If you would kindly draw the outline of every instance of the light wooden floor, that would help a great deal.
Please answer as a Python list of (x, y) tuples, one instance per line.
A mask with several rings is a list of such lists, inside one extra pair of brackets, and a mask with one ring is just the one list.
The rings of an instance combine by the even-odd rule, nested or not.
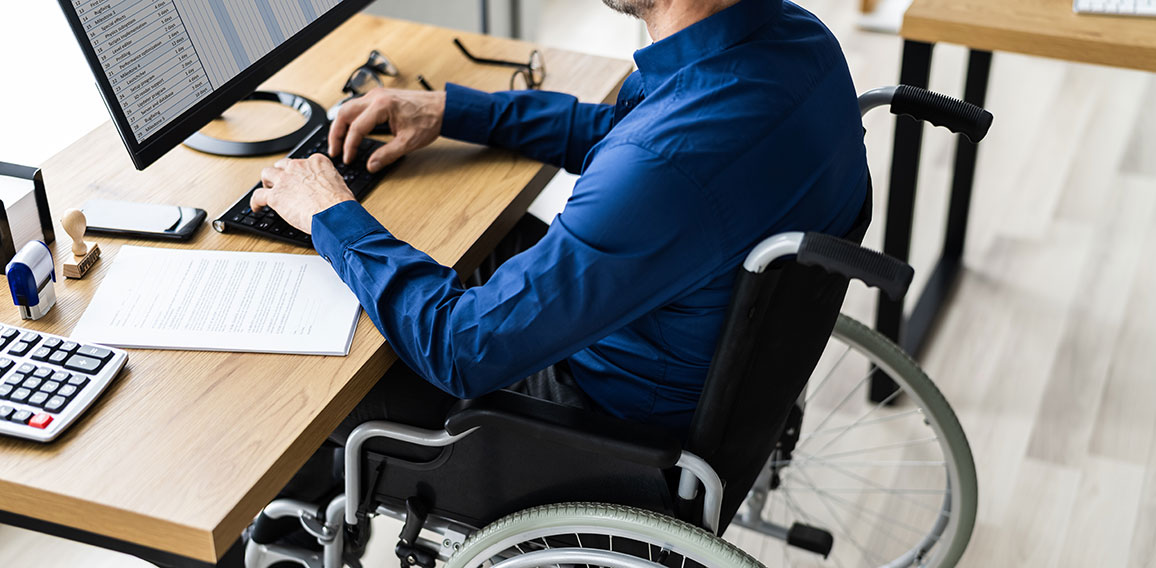
[[(922, 363), (953, 405), (969, 436), (979, 471), (980, 499), (978, 526), (963, 563), (968, 566), (1156, 566), (1156, 293), (1156, 124), (1156, 79), (1150, 74), (1001, 54), (995, 60), (988, 105), (997, 119), (981, 152), (966, 259), (967, 268), (953, 304)], [(802, 3), (821, 15), (841, 39), (860, 90), (893, 83), (898, 75), (899, 39), (855, 30), (855, 0), (814, 0)], [(953, 140), (942, 130), (927, 130), (913, 256), (919, 287), (939, 248)], [(143, 567), (139, 560), (0, 526), (0, 568)], [(876, 187), (876, 213), (883, 211), (892, 126), (889, 114), (869, 116), (867, 141)], [(931, 86), (950, 94), (961, 94), (965, 50), (942, 45), (937, 50)], [(736, 528), (727, 536), (772, 566), (779, 565), (773, 544)], [(856, 287), (848, 299), (847, 312), (870, 321), (873, 295)], [(388, 537), (374, 541), (368, 566), (394, 566)], [(868, 244), (879, 245), (881, 222), (868, 235)], [(393, 536), (394, 528), (382, 526), (376, 534)], [(599, 3), (590, 1), (590, 12), (605, 11)]]

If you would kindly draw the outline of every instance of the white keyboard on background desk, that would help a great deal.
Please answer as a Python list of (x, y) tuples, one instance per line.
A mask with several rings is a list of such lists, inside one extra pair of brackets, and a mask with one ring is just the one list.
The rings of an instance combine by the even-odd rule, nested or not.
[(42, 442), (52, 441), (79, 418), (109, 385), (125, 365), (127, 354), (124, 350), (74, 342), (68, 338), (8, 325), (0, 325), (0, 434)]
[(1156, 0), (1074, 0), (1073, 9), (1079, 13), (1104, 14), (1129, 16), (1156, 17)]

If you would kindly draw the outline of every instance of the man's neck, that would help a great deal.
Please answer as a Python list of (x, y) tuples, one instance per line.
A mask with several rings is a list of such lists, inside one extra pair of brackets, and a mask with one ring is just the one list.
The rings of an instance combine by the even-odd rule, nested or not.
[(687, 27), (737, 3), (741, 0), (658, 0), (647, 14), (643, 14), (641, 18), (645, 21), (650, 38), (656, 42), (676, 33)]

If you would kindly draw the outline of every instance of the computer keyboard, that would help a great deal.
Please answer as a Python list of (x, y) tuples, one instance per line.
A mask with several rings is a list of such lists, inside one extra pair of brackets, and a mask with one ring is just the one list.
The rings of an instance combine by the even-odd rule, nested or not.
[(1150, 17), (1156, 17), (1156, 0), (1074, 0), (1073, 9), (1077, 12), (1084, 13)]
[[(218, 232), (241, 231), (310, 248), (312, 244), (310, 235), (296, 229), (283, 220), (270, 207), (256, 212), (249, 207), (251, 194), (262, 185), (259, 181), (212, 224)], [(334, 164), (356, 198), (360, 200), (372, 190), (393, 166), (393, 164), (375, 173), (367, 172), (366, 165), (368, 157), (385, 143), (365, 137), (360, 143), (353, 163), (346, 165), (340, 160), (335, 160)], [(293, 150), (289, 153), (289, 157), (298, 159), (305, 158), (317, 153), (325, 154), (328, 149), (328, 124), (316, 128)]]
[(82, 415), (113, 380), (126, 363), (128, 353), (119, 349), (75, 342), (68, 338), (8, 325), (0, 325), (0, 434), (44, 442), (55, 439)]

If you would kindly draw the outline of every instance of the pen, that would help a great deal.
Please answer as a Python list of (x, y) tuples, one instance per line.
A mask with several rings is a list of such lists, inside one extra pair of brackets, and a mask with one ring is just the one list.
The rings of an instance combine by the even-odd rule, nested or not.
[(417, 80), (424, 89), (428, 91), (433, 91), (435, 90), (424, 77), (424, 76), (419, 74), (416, 78)]

